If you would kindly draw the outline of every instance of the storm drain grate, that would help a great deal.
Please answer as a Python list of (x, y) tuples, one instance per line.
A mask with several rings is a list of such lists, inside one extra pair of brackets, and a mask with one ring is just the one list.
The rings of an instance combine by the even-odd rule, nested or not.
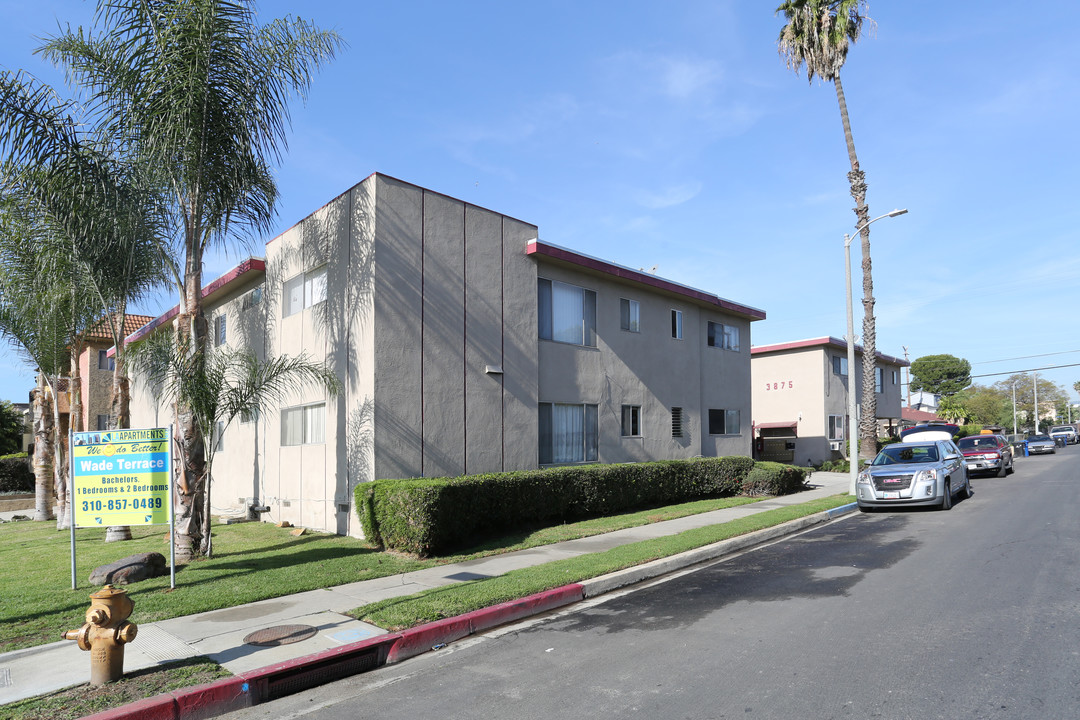
[(317, 627), (297, 624), (276, 626), (255, 631), (244, 637), (243, 643), (263, 647), (273, 647), (295, 643), (308, 639), (317, 634)]
[(286, 673), (269, 679), (267, 687), (267, 701), (276, 699), (371, 670), (380, 665), (379, 649), (373, 648), (364, 652), (313, 665), (303, 670)]

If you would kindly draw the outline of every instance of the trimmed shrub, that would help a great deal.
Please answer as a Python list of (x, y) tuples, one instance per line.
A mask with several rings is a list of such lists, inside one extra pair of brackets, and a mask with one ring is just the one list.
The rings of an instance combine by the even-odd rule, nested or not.
[(0, 457), (0, 492), (23, 493), (33, 493), (35, 488), (35, 478), (29, 465), (27, 453), (19, 453)]
[(742, 482), (742, 494), (747, 496), (774, 495), (783, 495), (793, 493), (803, 489), (808, 475), (807, 469), (774, 462), (762, 461), (757, 463)]
[(430, 478), (383, 480), (361, 484), (355, 490), (356, 507), (366, 538), (382, 546), (423, 556), (438, 554), (508, 532), (705, 498), (738, 495), (755, 462), (747, 456), (639, 463), (574, 466), (449, 478)]

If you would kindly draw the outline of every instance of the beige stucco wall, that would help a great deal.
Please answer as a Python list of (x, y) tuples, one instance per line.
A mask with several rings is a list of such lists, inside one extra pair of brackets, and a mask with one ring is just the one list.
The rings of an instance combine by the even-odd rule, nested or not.
[[(846, 349), (829, 344), (755, 354), (752, 360), (753, 378), (752, 389), (753, 417), (755, 424), (798, 421), (795, 464), (816, 465), (826, 460), (846, 457), (848, 453), (847, 440), (851, 426), (848, 420), (848, 382), (854, 382), (856, 403), (862, 400), (862, 354), (856, 351), (854, 371), (847, 376), (836, 375), (832, 369), (832, 357), (847, 357)], [(883, 371), (882, 392), (877, 395), (877, 418), (900, 418), (900, 399), (899, 365), (879, 359), (878, 365)], [(839, 451), (831, 450), (828, 435), (829, 415), (845, 416), (845, 438)], [(893, 370), (898, 377), (893, 381)]]

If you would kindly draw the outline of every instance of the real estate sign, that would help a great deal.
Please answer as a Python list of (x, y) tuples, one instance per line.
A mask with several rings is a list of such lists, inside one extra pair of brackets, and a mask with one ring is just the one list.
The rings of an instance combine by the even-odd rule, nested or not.
[(167, 524), (171, 522), (171, 428), (152, 428), (72, 433), (71, 456), (71, 487), (72, 527), (95, 527)]

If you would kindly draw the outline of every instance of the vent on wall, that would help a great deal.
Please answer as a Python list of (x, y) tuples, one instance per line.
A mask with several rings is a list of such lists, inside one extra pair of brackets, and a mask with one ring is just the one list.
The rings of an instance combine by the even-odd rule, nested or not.
[(683, 409), (680, 407), (673, 407), (671, 411), (671, 418), (672, 438), (679, 438), (683, 437)]

